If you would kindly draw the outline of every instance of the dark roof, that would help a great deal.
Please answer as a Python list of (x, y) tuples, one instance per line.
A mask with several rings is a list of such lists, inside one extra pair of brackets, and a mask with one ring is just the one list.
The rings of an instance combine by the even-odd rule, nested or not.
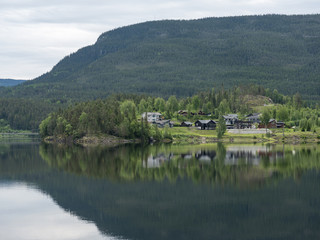
[(247, 119), (255, 119), (259, 118), (259, 115), (255, 115), (247, 117)]
[(217, 123), (215, 121), (211, 120), (199, 120), (195, 122), (200, 122), (202, 124), (207, 124), (212, 121), (213, 123)]
[(238, 115), (236, 114), (230, 114), (222, 116), (225, 118), (230, 118), (237, 119), (238, 117)]
[(160, 120), (153, 122), (159, 124), (164, 124), (171, 123), (171, 121), (169, 120)]
[(252, 113), (246, 116), (247, 117), (249, 118), (250, 117), (257, 117), (261, 114), (259, 113)]

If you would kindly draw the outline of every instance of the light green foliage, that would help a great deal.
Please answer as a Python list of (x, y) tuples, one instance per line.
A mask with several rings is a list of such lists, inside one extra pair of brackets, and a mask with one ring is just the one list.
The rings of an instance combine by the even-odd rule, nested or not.
[(142, 142), (145, 143), (149, 142), (150, 133), (151, 133), (149, 124), (148, 124), (147, 120), (147, 116), (144, 117), (146, 118), (141, 118), (140, 123), (141, 123), (140, 128), (140, 136), (139, 136)]
[(165, 110), (166, 104), (164, 99), (159, 97), (155, 99), (154, 107), (156, 111), (164, 112)]
[(268, 109), (264, 109), (263, 113), (262, 114), (260, 119), (262, 124), (266, 125), (265, 126), (266, 132), (266, 136), (267, 134), (267, 130), (268, 126), (267, 126), (271, 117), (270, 118), (270, 113)]
[(135, 121), (136, 119), (136, 106), (134, 102), (130, 100), (125, 100), (120, 106), (120, 110), (122, 115), (127, 119), (130, 121)]
[(179, 106), (176, 96), (170, 96), (167, 102), (166, 106), (168, 118), (171, 118), (173, 114), (173, 113), (177, 111)]
[(52, 121), (52, 120), (51, 116), (49, 116), (41, 122), (39, 126), (40, 135), (43, 137), (48, 136), (54, 135), (53, 134), (53, 127), (50, 126)]
[(166, 139), (171, 139), (169, 140), (173, 139), (168, 127), (166, 126), (163, 133), (163, 138)]
[(221, 139), (226, 131), (226, 125), (225, 121), (223, 117), (223, 114), (220, 113), (219, 116), (217, 130), (217, 136), (220, 140)]
[(158, 127), (156, 126), (158, 125), (152, 125), (150, 130), (151, 134), (150, 134), (153, 138), (153, 139), (157, 141), (161, 141), (163, 137)]
[(138, 106), (138, 110), (139, 114), (141, 114), (145, 112), (148, 112), (148, 105), (147, 101), (143, 98), (142, 98)]
[(192, 106), (193, 108), (196, 112), (199, 111), (200, 104), (200, 100), (198, 95), (196, 95), (192, 97)]
[(79, 123), (78, 128), (80, 133), (82, 134), (88, 131), (89, 121), (89, 119), (87, 113), (83, 112), (82, 112), (79, 118)]
[(289, 117), (289, 115), (288, 108), (285, 106), (281, 106), (281, 107), (277, 109), (277, 113), (276, 115), (278, 120), (286, 122), (284, 121), (288, 121)]
[(262, 125), (263, 123), (266, 127), (268, 125), (270, 118), (271, 118), (270, 113), (268, 109), (265, 109), (262, 114), (261, 116), (261, 120), (260, 118)]
[(227, 99), (223, 99), (220, 103), (218, 109), (218, 110), (221, 114), (225, 114), (230, 112), (229, 104), (228, 103)]

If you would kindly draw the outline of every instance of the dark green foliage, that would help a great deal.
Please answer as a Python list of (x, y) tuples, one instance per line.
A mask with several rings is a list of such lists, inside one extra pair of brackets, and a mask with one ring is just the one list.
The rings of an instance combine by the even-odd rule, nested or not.
[[(124, 92), (129, 93), (146, 93), (158, 96), (168, 97), (172, 95), (181, 96), (190, 96), (197, 92), (217, 87), (223, 84), (226, 89), (241, 84), (258, 83), (271, 89), (278, 89), (279, 92), (292, 95), (299, 92), (303, 98), (313, 101), (320, 100), (320, 83), (319, 79), (320, 67), (319, 55), (320, 51), (320, 15), (294, 16), (272, 15), (253, 16), (214, 18), (186, 21), (163, 21), (147, 22), (117, 29), (102, 34), (94, 45), (83, 48), (60, 61), (51, 71), (33, 80), (13, 88), (0, 90), (1, 96), (10, 97), (22, 96), (35, 99), (48, 99), (52, 102), (64, 103), (102, 98), (114, 93)], [(294, 101), (299, 105), (299, 95)], [(217, 106), (213, 100), (213, 106)], [(277, 96), (277, 91), (273, 95)]]
[(118, 102), (112, 99), (109, 99), (104, 101), (100, 100), (93, 101), (85, 103), (80, 103), (76, 105), (65, 110), (50, 114), (40, 125), (40, 132), (42, 136), (62, 135), (67, 136), (72, 135), (78, 137), (82, 136), (86, 134), (95, 133), (93, 134), (101, 133), (105, 133), (113, 135), (119, 135), (119, 124), (123, 121), (124, 117), (121, 115), (119, 106)]
[(15, 129), (32, 130), (37, 131), (40, 123), (49, 113), (56, 110), (59, 106), (55, 104), (50, 104), (49, 102), (36, 100), (16, 99), (6, 99), (0, 98), (0, 119), (3, 119), (7, 121), (11, 128)]

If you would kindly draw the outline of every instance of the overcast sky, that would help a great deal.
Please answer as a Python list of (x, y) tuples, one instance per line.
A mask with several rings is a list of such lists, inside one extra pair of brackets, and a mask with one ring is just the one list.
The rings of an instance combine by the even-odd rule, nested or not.
[(50, 70), (59, 60), (82, 47), (94, 44), (100, 34), (115, 28), (145, 21), (168, 19), (194, 19), (206, 17), (232, 16), (270, 14), (309, 14), (320, 13), (320, 0), (315, 0), (0, 0), (0, 78), (32, 79)]

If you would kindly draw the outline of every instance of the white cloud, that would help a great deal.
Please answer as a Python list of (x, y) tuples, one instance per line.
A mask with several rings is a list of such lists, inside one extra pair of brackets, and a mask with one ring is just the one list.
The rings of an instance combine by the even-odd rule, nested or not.
[(113, 237), (101, 234), (97, 228), (93, 223), (80, 219), (76, 216), (70, 213), (65, 211), (61, 208), (48, 196), (31, 187), (21, 184), (12, 184), (8, 185), (0, 185), (0, 238), (8, 240), (21, 239), (45, 239), (49, 240), (54, 239), (68, 240), (81, 239), (88, 239), (101, 240), (103, 239), (114, 240)]
[(161, 1), (149, 0), (110, 0), (106, 1), (100, 0), (50, 0), (46, 1), (38, 0), (0, 0), (0, 23), (1, 27), (0, 36), (0, 78), (34, 78), (51, 69), (60, 59), (82, 47), (93, 44), (100, 34), (111, 29), (144, 21), (167, 19), (193, 19), (207, 17), (232, 16), (275, 13), (280, 14), (303, 14), (320, 13), (320, 2), (316, 0), (308, 0), (304, 1), (298, 0), (180, 0), (165, 0)]

